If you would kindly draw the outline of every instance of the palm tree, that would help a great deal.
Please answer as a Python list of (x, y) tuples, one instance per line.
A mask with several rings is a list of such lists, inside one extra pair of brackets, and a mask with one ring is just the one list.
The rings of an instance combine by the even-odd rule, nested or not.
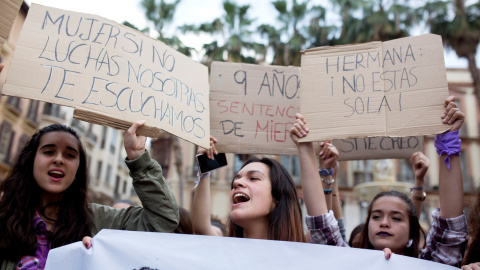
[(293, 65), (300, 66), (301, 51), (307, 39), (301, 28), (301, 23), (306, 17), (309, 11), (307, 1), (299, 3), (297, 0), (293, 0), (290, 9), (288, 9), (288, 4), (286, 0), (277, 0), (272, 2), (274, 7), (278, 13), (277, 19), (281, 25), (279, 32), (284, 36), (290, 37), (289, 39), (284, 45), (283, 54), (284, 52), (282, 64), (285, 65)]
[(145, 10), (147, 19), (153, 23), (155, 29), (158, 33), (157, 39), (163, 42), (171, 47), (176, 50), (188, 56), (191, 56), (192, 48), (184, 45), (178, 37), (174, 35), (168, 38), (165, 34), (169, 27), (173, 21), (175, 12), (177, 7), (181, 0), (176, 0), (172, 3), (168, 3), (163, 0), (158, 1), (156, 0), (142, 0), (141, 5)]
[(247, 57), (249, 51), (255, 55), (263, 53), (264, 49), (262, 45), (251, 41), (250, 37), (252, 33), (249, 28), (252, 26), (253, 20), (248, 17), (248, 11), (251, 5), (239, 5), (232, 1), (228, 0), (224, 0), (223, 4), (224, 14), (222, 17), (214, 19), (211, 23), (204, 23), (198, 26), (192, 25), (187, 25), (180, 27), (184, 32), (207, 33), (214, 35), (220, 35), (225, 41), (221, 46), (218, 41), (203, 45), (206, 52), (203, 62), (208, 65), (214, 60), (218, 60), (234, 62), (253, 62), (256, 57)]
[(476, 63), (475, 57), (480, 40), (480, 3), (478, 2), (465, 7), (465, 0), (454, 0), (450, 1), (430, 1), (418, 10), (425, 15), (427, 25), (429, 25), (432, 33), (441, 35), (445, 46), (454, 50), (458, 57), (467, 59), (468, 63), (468, 67), (472, 77), (474, 90), (477, 97), (477, 100), (480, 104), (480, 75)]
[(287, 0), (277, 0), (272, 2), (272, 4), (278, 13), (277, 18), (279, 24), (279, 28), (269, 25), (261, 24), (258, 28), (259, 33), (268, 41), (266, 48), (272, 49), (274, 54), (272, 64), (277, 65), (293, 65), (300, 66), (301, 50), (314, 46), (314, 47), (328, 45), (332, 45), (332, 33), (335, 28), (332, 26), (327, 26), (325, 18), (326, 10), (323, 6), (310, 6), (307, 1), (299, 3), (295, 0), (291, 1), (290, 8)]
[(362, 18), (357, 18), (353, 15), (360, 11), (362, 7), (364, 7), (368, 1), (364, 0), (331, 0), (333, 7), (339, 9), (339, 12), (342, 19), (342, 23), (340, 35), (337, 41), (337, 44), (345, 44), (356, 43), (358, 39), (364, 40), (364, 38), (359, 36), (362, 32), (367, 32), (369, 31), (364, 31), (365, 27), (362, 22)]
[[(416, 21), (413, 10), (409, 7), (408, 0), (394, 0), (390, 3), (383, 0), (363, 0), (359, 1), (349, 0), (331, 0), (335, 7), (340, 7), (342, 19), (342, 28), (338, 42), (338, 44), (342, 44), (359, 43), (373, 41), (385, 41), (408, 36), (411, 28)], [(358, 17), (355, 17), (356, 14), (362, 14)]]
[(334, 35), (335, 31), (337, 30), (335, 26), (326, 24), (326, 14), (327, 10), (321, 6), (315, 6), (310, 9), (313, 15), (308, 26), (308, 34), (309, 40), (307, 43), (308, 46), (313, 47), (332, 45), (336, 44), (337, 41)]

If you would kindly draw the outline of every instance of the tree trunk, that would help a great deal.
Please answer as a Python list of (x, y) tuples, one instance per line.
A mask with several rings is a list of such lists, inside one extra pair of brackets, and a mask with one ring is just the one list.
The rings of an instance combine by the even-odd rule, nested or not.
[(477, 102), (479, 103), (479, 108), (480, 106), (480, 75), (479, 70), (476, 65), (475, 54), (472, 52), (467, 55), (468, 65), (468, 67), (472, 77), (473, 83), (474, 92), (477, 98)]

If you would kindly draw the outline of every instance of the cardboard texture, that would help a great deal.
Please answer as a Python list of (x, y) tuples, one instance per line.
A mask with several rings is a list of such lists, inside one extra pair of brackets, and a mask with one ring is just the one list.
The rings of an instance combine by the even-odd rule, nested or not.
[(235, 63), (213, 62), (211, 67), (210, 84), (211, 134), (218, 139), (217, 148), (218, 152), (260, 154), (296, 155), (298, 150), (289, 136), (289, 131), (295, 120), (295, 115), (299, 110), (299, 67), (265, 66)]
[(300, 100), (301, 111), (307, 120), (310, 131), (308, 136), (300, 141), (319, 141), (329, 139), (357, 138), (379, 136), (400, 137), (437, 134), (448, 130), (449, 126), (442, 123), (440, 117), (444, 111), (444, 101), (448, 94), (448, 89), (441, 36), (428, 34), (383, 42), (374, 42), (362, 44), (315, 48), (303, 51), (301, 68), (302, 92)]
[(121, 129), (127, 129), (135, 120), (146, 119), (146, 125), (137, 133), (151, 137), (158, 137), (161, 129), (203, 147), (209, 148), (210, 127), (208, 69), (204, 66), (165, 45), (134, 30), (99, 16), (68, 11), (33, 4), (30, 9), (20, 37), (2, 94), (45, 101), (75, 108), (75, 117), (90, 122)]
[(24, 0), (0, 0), (0, 49), (2, 48), (9, 34), (19, 10), (23, 1)]
[(339, 161), (357, 160), (376, 159), (399, 158), (410, 158), (412, 154), (419, 151), (424, 153), (424, 140), (423, 136), (413, 136), (409, 137), (374, 137), (349, 139), (333, 140), (333, 143), (339, 152)]

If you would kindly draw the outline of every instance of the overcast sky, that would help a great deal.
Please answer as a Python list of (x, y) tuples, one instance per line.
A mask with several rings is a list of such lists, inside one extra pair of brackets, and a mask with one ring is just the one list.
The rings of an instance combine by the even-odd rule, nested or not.
[[(32, 1), (26, 0), (28, 4), (34, 3), (73, 11), (98, 15), (112, 20), (121, 23), (126, 20), (130, 22), (141, 29), (149, 26), (145, 18), (144, 11), (140, 4), (140, 0), (36, 0)], [(175, 24), (170, 27), (170, 33), (175, 31), (176, 26), (187, 24), (197, 24), (205, 22), (211, 22), (215, 18), (222, 16), (222, 0), (182, 0), (177, 8), (174, 19)], [(240, 4), (250, 4), (250, 17), (255, 19), (255, 24), (259, 25), (263, 23), (274, 24), (275, 20), (276, 12), (273, 8), (270, 0), (236, 0)], [(211, 37), (204, 35), (199, 36), (192, 34), (184, 36), (177, 32), (184, 44), (188, 46), (200, 49), (201, 45), (211, 41)], [(449, 68), (467, 68), (467, 61), (464, 59), (458, 59), (453, 51), (444, 50), (446, 67)], [(330, 24), (337, 23), (339, 19), (334, 13), (329, 13), (326, 18)], [(314, 0), (309, 2), (327, 4), (329, 1)], [(422, 34), (427, 30), (419, 28), (415, 34)], [(480, 63), (480, 57), (477, 53), (477, 63)], [(152, 31), (151, 36), (156, 36)]]

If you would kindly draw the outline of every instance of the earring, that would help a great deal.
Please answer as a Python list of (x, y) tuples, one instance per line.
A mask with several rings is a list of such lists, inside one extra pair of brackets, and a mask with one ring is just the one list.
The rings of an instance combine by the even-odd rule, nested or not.
[(406, 246), (407, 248), (411, 247), (412, 243), (413, 243), (413, 239), (410, 239), (407, 244)]

